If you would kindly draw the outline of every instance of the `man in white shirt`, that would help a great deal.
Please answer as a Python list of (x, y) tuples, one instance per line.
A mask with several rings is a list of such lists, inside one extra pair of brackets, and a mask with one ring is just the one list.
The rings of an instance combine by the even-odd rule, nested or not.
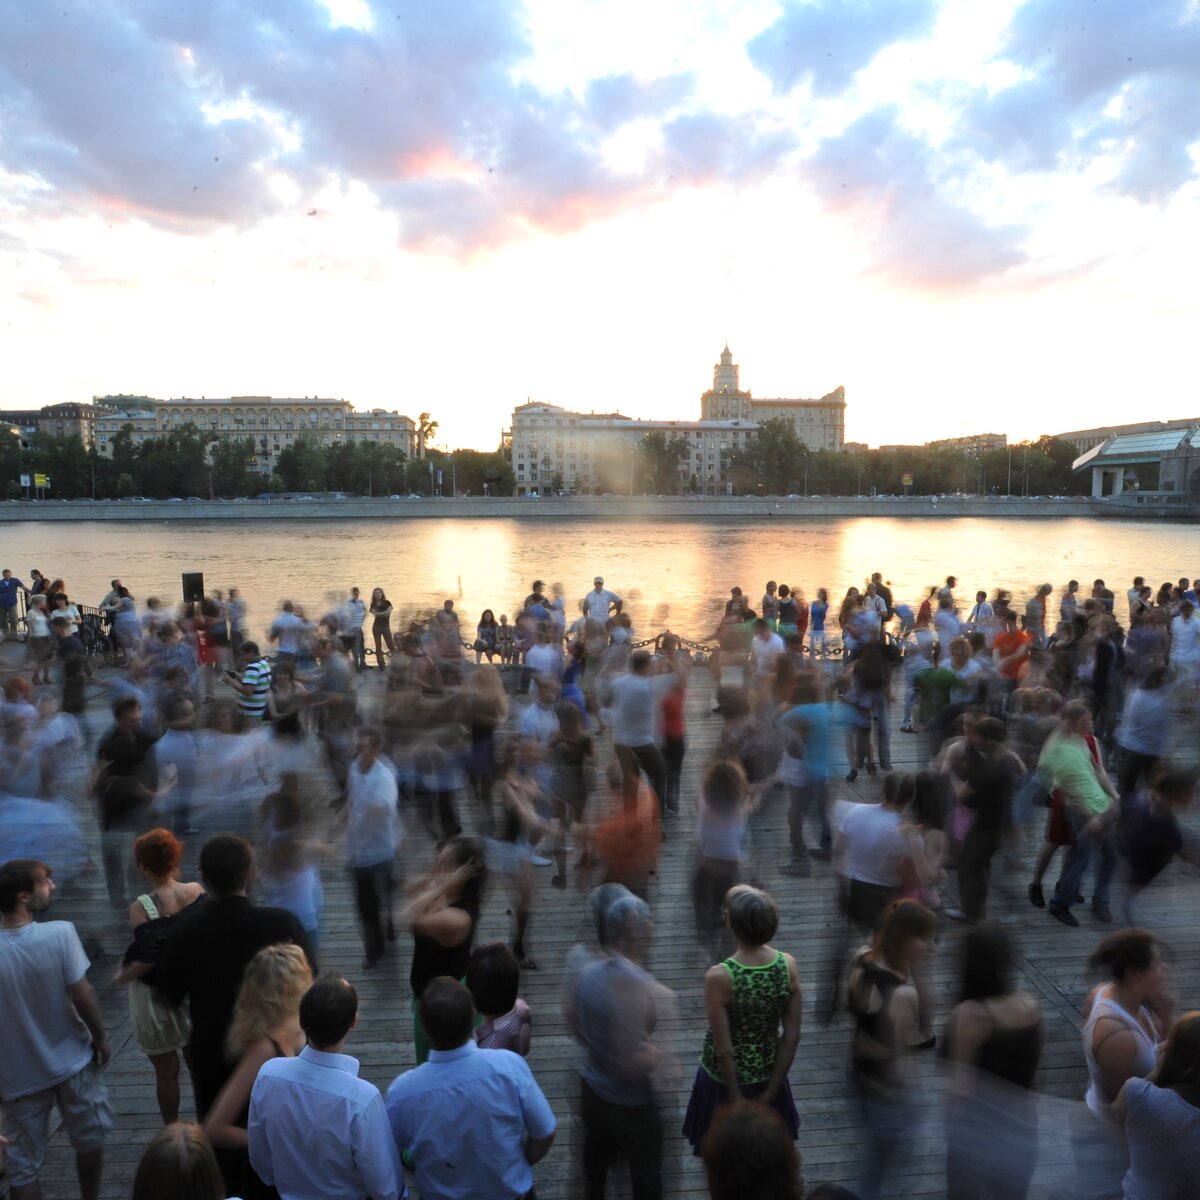
[[(636, 813), (639, 770), (644, 770), (659, 801), (661, 811), (667, 811), (666, 781), (667, 771), (666, 763), (655, 737), (657, 716), (663, 697), (677, 683), (678, 677), (674, 672), (656, 676), (650, 676), (651, 655), (645, 651), (637, 651), (631, 656), (628, 673), (616, 676), (610, 682), (613, 717), (612, 732), (614, 751), (622, 770), (624, 807), (627, 813)], [(671, 811), (677, 811), (676, 800)]]
[(970, 613), (967, 624), (971, 631), (986, 632), (986, 624), (993, 616), (993, 607), (987, 600), (987, 593), (981, 590), (976, 593), (976, 602)]
[(1180, 607), (1179, 614), (1171, 620), (1171, 643), (1169, 657), (1171, 663), (1190, 680), (1194, 681), (1200, 669), (1200, 619), (1196, 618), (1193, 603), (1185, 600)]
[(557, 679), (561, 679), (562, 671), (561, 637), (557, 631), (557, 627), (552, 624), (548, 628), (544, 628), (537, 633), (537, 642), (526, 651), (525, 660), (526, 667), (538, 675), (545, 675)]
[(364, 947), (363, 970), (371, 970), (383, 955), (386, 937), (393, 938), (392, 899), (394, 888), (393, 867), (403, 836), (398, 810), (398, 790), (395, 774), (389, 762), (381, 756), (382, 735), (375, 729), (361, 729), (357, 739), (357, 756), (348, 769), (344, 815), (348, 862), (353, 872)]
[(308, 1043), (297, 1057), (271, 1059), (260, 1069), (251, 1094), (248, 1129), (250, 1159), (255, 1172), (285, 1200), (363, 1200), (398, 1200), (404, 1193), (402, 1168), (382, 1096), (373, 1084), (358, 1078), (360, 1063), (343, 1052), (346, 1037), (357, 1025), (358, 1001), (355, 989), (341, 976), (331, 973), (319, 977), (300, 1002), (299, 1019)]
[(595, 576), (593, 590), (586, 595), (582, 601), (587, 615), (604, 622), (613, 610), (620, 612), (623, 603), (622, 597), (604, 588), (604, 581), (602, 577)]
[(533, 1195), (533, 1166), (546, 1155), (555, 1137), (556, 1118), (524, 1058), (509, 1050), (480, 1050), (472, 1036), (477, 1014), (470, 993), (460, 982), (442, 975), (428, 984), (419, 999), (418, 1018), (432, 1048), (427, 1062), (399, 1076), (388, 1089), (386, 1106), (396, 1146), (410, 1154), (421, 1200), (462, 1200), (483, 1197), (515, 1200)]
[(55, 889), (49, 866), (36, 860), (18, 859), (0, 865), (0, 1096), (4, 1103), (2, 1134), (8, 1140), (7, 1167), (14, 1198), (42, 1196), (37, 1180), (45, 1159), (52, 1110), (56, 1105), (75, 1154), (82, 1200), (94, 1200), (99, 1196), (103, 1150), (113, 1126), (113, 1113), (97, 1073), (112, 1057), (95, 993), (85, 976), (90, 964), (73, 925), (64, 921), (34, 922), (33, 913), (46, 910)]
[(350, 596), (343, 609), (344, 634), (352, 639), (351, 652), (357, 671), (364, 671), (366, 666), (363, 628), (366, 612), (366, 604), (361, 598), (359, 587), (351, 587)]
[(278, 643), (278, 653), (280, 657), (288, 657), (294, 660), (299, 652), (303, 635), (309, 629), (309, 625), (302, 615), (297, 614), (293, 602), (289, 600), (282, 603), (281, 611), (275, 619), (269, 631), (269, 640)]

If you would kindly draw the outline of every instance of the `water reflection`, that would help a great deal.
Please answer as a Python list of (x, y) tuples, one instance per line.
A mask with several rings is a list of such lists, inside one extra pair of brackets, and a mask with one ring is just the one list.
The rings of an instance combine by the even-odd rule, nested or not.
[(569, 621), (596, 573), (625, 598), (638, 630), (650, 632), (669, 626), (691, 638), (711, 634), (732, 584), (740, 584), (756, 605), (768, 578), (799, 588), (810, 600), (821, 585), (838, 597), (879, 569), (899, 599), (915, 601), (949, 573), (958, 575), (960, 596), (1000, 586), (1025, 596), (1046, 580), (1059, 589), (1072, 577), (1086, 584), (1101, 576), (1120, 595), (1138, 573), (1155, 584), (1189, 571), (1194, 535), (1188, 526), (1074, 519), (1065, 521), (863, 518), (801, 522), (773, 520), (558, 521), (518, 520), (325, 521), (285, 526), (275, 522), (44, 525), (18, 522), (5, 528), (4, 564), (23, 577), (32, 566), (65, 578), (74, 598), (93, 605), (108, 591), (111, 578), (121, 576), (140, 600), (154, 594), (173, 604), (181, 595), (180, 571), (203, 571), (208, 590), (237, 585), (250, 604), (251, 628), (260, 632), (284, 595), (318, 615), (351, 587), (384, 586), (400, 617), (427, 612), (452, 597), (465, 623), (472, 626), (484, 607), (511, 614), (537, 578), (562, 589)]

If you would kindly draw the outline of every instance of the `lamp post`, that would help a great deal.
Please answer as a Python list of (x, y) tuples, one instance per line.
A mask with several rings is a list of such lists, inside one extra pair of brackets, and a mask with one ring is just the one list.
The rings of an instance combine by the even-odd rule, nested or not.
[(808, 452), (806, 447), (804, 454), (804, 477), (803, 492), (806, 499), (808, 495)]

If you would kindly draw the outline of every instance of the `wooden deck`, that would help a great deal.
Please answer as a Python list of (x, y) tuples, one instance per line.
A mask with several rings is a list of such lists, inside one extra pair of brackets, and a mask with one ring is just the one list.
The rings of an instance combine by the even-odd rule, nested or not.
[[(805, 986), (805, 1025), (791, 1079), (802, 1118), (800, 1141), (806, 1190), (825, 1180), (853, 1186), (862, 1142), (846, 1084), (848, 1024), (843, 1016), (827, 1027), (814, 1013), (842, 936), (829, 864), (816, 864), (810, 879), (766, 878), (783, 914), (777, 945), (797, 955)], [(651, 897), (657, 930), (650, 968), (678, 997), (678, 1015), (659, 1032), (679, 1063), (678, 1083), (661, 1098), (666, 1134), (664, 1161), (667, 1195), (707, 1195), (703, 1174), (679, 1131), (705, 1027), (702, 984), (706, 961), (693, 939), (690, 894), (693, 818), (688, 808), (719, 727), (707, 673), (697, 672), (689, 696), (689, 751), (685, 767), (684, 812), (668, 821), (668, 837)], [(535, 1030), (529, 1062), (560, 1119), (558, 1141), (535, 1173), (542, 1198), (580, 1196), (581, 1132), (572, 1115), (578, 1081), (573, 1067), (576, 1051), (561, 1018), (562, 969), (568, 948), (587, 937), (585, 893), (550, 887), (551, 868), (538, 870), (538, 892), (529, 948), (542, 969), (524, 975), (521, 991), (534, 1012)], [(1011, 914), (1024, 986), (1041, 998), (1049, 1037), (1037, 1085), (1048, 1098), (1081, 1097), (1085, 1083), (1078, 1008), (1086, 990), (1085, 959), (1106, 928), (1082, 911), (1080, 929), (1070, 931), (1027, 903), (1028, 866), (1041, 832), (1037, 829), (1017, 870), (998, 866), (991, 915)], [(123, 990), (109, 983), (127, 939), (121, 916), (109, 916), (98, 857), (96, 869), (59, 893), (54, 915), (72, 920), (107, 951), (91, 970), (116, 1052), (105, 1076), (120, 1121), (105, 1162), (104, 1197), (127, 1197), (139, 1154), (159, 1126), (151, 1068), (131, 1039)], [(413, 1062), (407, 984), (410, 944), (402, 935), (377, 970), (365, 975), (348, 876), (336, 859), (324, 869), (327, 906), (322, 934), (321, 967), (341, 970), (359, 989), (362, 1020), (347, 1049), (362, 1061), (362, 1074), (383, 1088)], [(1142, 921), (1160, 932), (1175, 950), (1174, 974), (1183, 1009), (1197, 1005), (1200, 990), (1196, 953), (1200, 940), (1194, 915), (1200, 890), (1191, 869), (1175, 864), (1141, 902)], [(945, 1195), (939, 1057), (926, 1052), (917, 1056), (914, 1101), (923, 1116), (919, 1134), (890, 1182), (891, 1194), (912, 1197)], [(1067, 1161), (1060, 1100), (1047, 1100), (1041, 1161), (1032, 1196), (1047, 1197)], [(947, 922), (932, 967), (938, 994), (938, 1033), (953, 1002), (961, 927)], [(76, 1196), (72, 1157), (61, 1131), (55, 1136), (43, 1179), (46, 1197)], [(503, 889), (493, 887), (486, 902), (478, 939), (506, 939), (510, 933)], [(432, 841), (410, 820), (404, 870), (415, 874), (431, 859)], [(786, 805), (782, 798), (761, 815), (769, 844), (786, 858)], [(854, 785), (836, 782), (833, 795), (840, 801), (874, 801), (883, 777), (862, 775)], [(896, 767), (915, 770), (924, 739), (893, 732), (893, 756)], [(363, 708), (370, 714), (381, 681), (373, 671), (360, 677)], [(627, 1182), (618, 1172), (609, 1194), (627, 1195)], [(184, 1120), (191, 1114), (190, 1089), (184, 1077)], [(97, 732), (105, 725), (99, 709), (89, 720)]]

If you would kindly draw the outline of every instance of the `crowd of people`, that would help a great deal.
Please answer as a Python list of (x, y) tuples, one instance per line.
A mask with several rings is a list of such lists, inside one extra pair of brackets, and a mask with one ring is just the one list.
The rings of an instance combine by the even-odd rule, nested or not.
[[(237, 588), (178, 606), (136, 600), (119, 578), (91, 615), (38, 571), (27, 585), (5, 569), (0, 594), (3, 742), (0, 757), (0, 1105), (13, 1200), (36, 1198), (55, 1108), (76, 1157), (81, 1195), (99, 1196), (103, 1152), (118, 1127), (101, 1072), (112, 1055), (91, 961), (119, 949), (111, 985), (128, 991), (128, 1027), (153, 1079), (163, 1129), (144, 1153), (134, 1196), (400, 1197), (410, 1177), (423, 1199), (534, 1197), (535, 1167), (552, 1148), (559, 1122), (527, 1060), (537, 1038), (520, 980), (547, 966), (563, 971), (565, 1024), (579, 1045), (574, 1110), (583, 1132), (579, 1188), (598, 1200), (616, 1163), (626, 1162), (635, 1200), (661, 1195), (667, 1139), (687, 1139), (716, 1198), (800, 1196), (802, 1109), (790, 1087), (806, 1010), (848, 1025), (849, 1094), (862, 1117), (851, 1193), (827, 1183), (810, 1195), (876, 1198), (906, 1171), (916, 1130), (919, 1056), (940, 1046), (946, 1060), (946, 1195), (965, 1200), (1027, 1196), (1039, 1153), (1037, 1074), (1046, 1038), (1041, 1001), (1017, 985), (1020, 947), (1005, 927), (1033, 915), (1098, 935), (1077, 1063), (1088, 1092), (1067, 1115), (1076, 1195), (1141, 1199), (1192, 1196), (1200, 1155), (1200, 1012), (1177, 1016), (1164, 939), (1138, 924), (1144, 890), (1191, 849), (1185, 821), (1200, 763), (1200, 580), (1151, 587), (1138, 577), (1120, 600), (1098, 579), (1087, 594), (1042, 584), (1023, 602), (996, 588), (961, 603), (954, 576), (907, 604), (878, 573), (839, 604), (769, 580), (758, 603), (736, 586), (709, 637), (636, 629), (625, 602), (598, 575), (568, 617), (564, 594), (540, 582), (497, 620), (489, 608), (472, 627), (451, 600), (424, 618), (400, 621), (382, 588), (357, 589), (317, 618), (285, 600), (257, 639)], [(361, 934), (361, 983), (390, 958), (408, 963), (412, 1062), (382, 1094), (351, 1058), (360, 1005), (353, 981), (318, 966), (329, 939), (324, 890), (344, 870)], [(661, 1098), (686, 1086), (669, 1029), (681, 999), (654, 977), (655, 912), (671, 898), (659, 875), (664, 843), (692, 838), (690, 888), (696, 945), (712, 965), (693, 984), (708, 1020), (678, 1129)], [(822, 881), (845, 920), (833, 962), (818, 962), (780, 914)], [(548, 964), (532, 937), (556, 889), (586, 895), (589, 934), (562, 963)], [(47, 919), (56, 891), (84, 898), (97, 854), (108, 907), (80, 905), (77, 923)], [(940, 1013), (930, 956), (957, 954), (957, 1003)], [(489, 904), (512, 916), (507, 940), (482, 943), (478, 927)], [(785, 811), (788, 853), (774, 848)]]

